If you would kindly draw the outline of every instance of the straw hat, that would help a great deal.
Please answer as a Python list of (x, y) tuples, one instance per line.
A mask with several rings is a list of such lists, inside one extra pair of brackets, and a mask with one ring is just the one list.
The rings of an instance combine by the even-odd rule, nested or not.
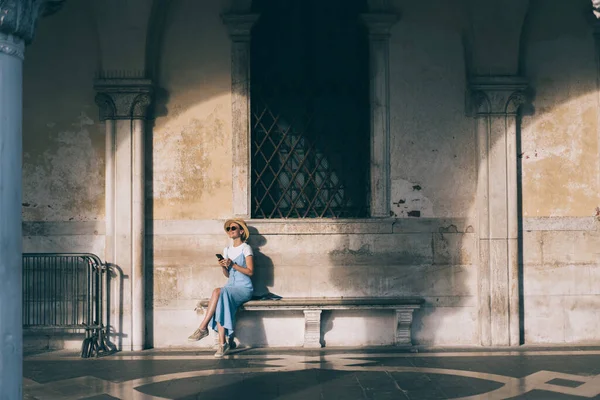
[(242, 219), (229, 219), (225, 222), (224, 227), (225, 231), (231, 224), (231, 223), (235, 223), (239, 225), (242, 229), (243, 230), (245, 235), (244, 240), (246, 240), (249, 238), (250, 234), (249, 230), (244, 220)]

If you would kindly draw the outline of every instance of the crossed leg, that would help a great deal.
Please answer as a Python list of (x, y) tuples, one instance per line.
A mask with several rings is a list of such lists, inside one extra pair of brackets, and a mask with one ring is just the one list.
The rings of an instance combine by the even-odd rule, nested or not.
[(216, 309), (217, 303), (220, 295), (221, 289), (216, 287), (213, 291), (206, 310), (205, 316), (199, 327), (202, 331), (203, 330), (207, 329), (210, 319), (214, 316)]
[[(205, 331), (208, 329), (208, 325), (211, 319), (215, 315), (216, 308), (221, 291), (221, 288), (215, 288), (213, 291), (206, 310), (205, 316), (202, 321), (197, 331), (190, 338), (190, 340), (197, 340), (209, 334), (198, 332), (201, 331)], [(225, 343), (225, 329), (217, 320), (217, 327), (219, 340), (219, 344), (222, 345)]]

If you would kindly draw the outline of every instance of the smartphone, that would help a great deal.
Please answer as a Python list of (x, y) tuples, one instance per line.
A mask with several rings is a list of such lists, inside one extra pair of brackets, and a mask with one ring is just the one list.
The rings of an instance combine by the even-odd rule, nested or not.
[(219, 261), (224, 259), (224, 257), (220, 254), (216, 254), (216, 256)]

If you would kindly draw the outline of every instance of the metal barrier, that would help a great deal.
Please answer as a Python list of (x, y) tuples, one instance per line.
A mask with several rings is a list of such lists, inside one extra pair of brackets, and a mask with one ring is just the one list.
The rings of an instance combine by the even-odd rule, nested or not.
[(81, 358), (87, 358), (108, 351), (104, 313), (107, 306), (105, 295), (108, 282), (107, 268), (96, 255), (85, 253), (23, 253), (23, 328), (30, 330), (58, 330), (66, 332), (85, 332), (85, 338), (82, 343)]

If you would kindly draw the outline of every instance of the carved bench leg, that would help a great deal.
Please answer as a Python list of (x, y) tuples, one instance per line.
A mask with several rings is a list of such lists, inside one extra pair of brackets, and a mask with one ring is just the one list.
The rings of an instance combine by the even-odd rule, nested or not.
[(303, 347), (308, 348), (321, 348), (320, 338), (320, 334), (321, 310), (304, 310), (305, 321), (304, 343)]
[(396, 310), (396, 320), (395, 343), (396, 346), (412, 346), (411, 329), (413, 318), (413, 308), (401, 308)]

